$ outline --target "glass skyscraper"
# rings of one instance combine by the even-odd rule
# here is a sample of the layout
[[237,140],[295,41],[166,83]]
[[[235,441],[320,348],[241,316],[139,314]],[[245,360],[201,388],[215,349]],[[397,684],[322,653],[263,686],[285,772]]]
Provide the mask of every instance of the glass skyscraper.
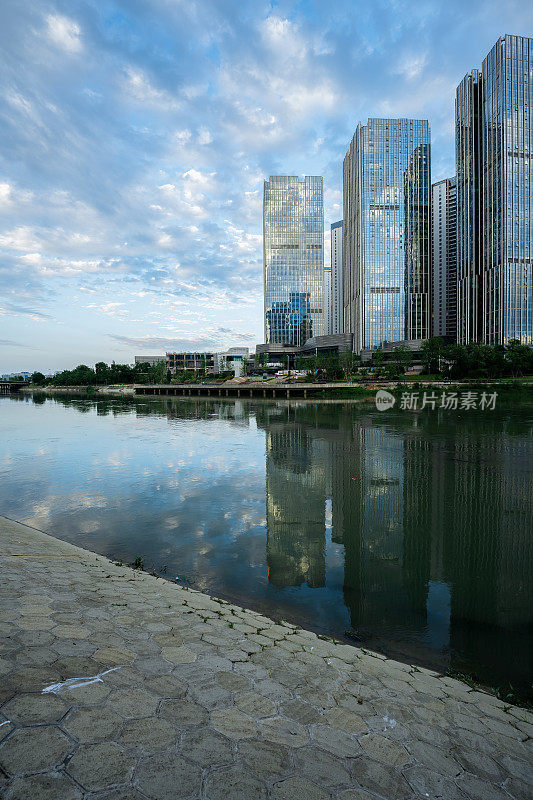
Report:
[[446,337],[450,342],[455,342],[457,337],[457,311],[456,307],[457,297],[457,194],[455,178],[447,178],[432,185],[432,235],[433,311],[432,336]]
[[323,294],[324,266],[323,241],[323,177],[306,177],[302,180],[294,176],[272,176],[264,184],[263,211],[265,328],[265,342],[301,346],[307,339],[324,333]]
[[343,281],[343,261],[342,250],[343,226],[342,220],[331,224],[331,327],[330,334],[344,333],[343,320]]
[[481,71],[475,70],[465,76],[457,89],[456,100],[457,226],[457,293],[458,341],[464,344],[475,341],[501,345],[515,338],[526,344],[533,344],[533,171],[531,163],[533,144],[531,117],[533,102],[533,42],[531,38],[506,35],[499,39],[483,61]]
[[357,352],[397,341],[424,339],[430,335],[431,312],[430,303],[430,205],[431,199],[430,126],[427,120],[395,119],[369,119],[367,125],[359,124],[344,160],[343,171],[344,332],[354,334],[354,348]]

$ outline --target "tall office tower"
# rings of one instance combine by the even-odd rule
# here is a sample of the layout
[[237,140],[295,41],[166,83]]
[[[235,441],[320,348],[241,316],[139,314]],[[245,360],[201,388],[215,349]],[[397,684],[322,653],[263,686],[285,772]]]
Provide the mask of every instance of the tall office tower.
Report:
[[432,282],[433,302],[433,315],[432,334],[455,342],[457,334],[457,315],[456,311],[457,291],[457,197],[455,178],[448,178],[432,185],[432,264],[433,278]]
[[333,317],[332,296],[332,267],[324,267],[323,279],[324,277],[323,293],[324,327],[324,335],[330,335],[333,333],[332,326]]
[[306,177],[302,180],[292,176],[272,176],[264,184],[263,217],[265,328],[265,342],[302,346],[309,337],[324,334],[323,306],[323,272],[324,268],[323,245],[323,177]]
[[343,316],[343,280],[343,265],[342,248],[343,228],[342,220],[331,225],[331,308],[332,310],[330,334],[344,333]]
[[369,119],[367,125],[359,124],[344,160],[343,171],[343,198],[344,332],[354,334],[354,350],[375,348],[390,342],[425,339],[431,333],[430,284],[430,209],[431,187],[430,150],[430,126],[427,120],[393,119]]
[[492,344],[503,344],[514,338],[528,345],[533,343],[533,168],[531,162],[533,143],[531,116],[533,105],[533,40],[527,37],[504,35],[498,40],[483,62],[481,71],[473,70],[458,85],[456,97],[457,235],[457,293],[458,341],[464,344],[477,341]]

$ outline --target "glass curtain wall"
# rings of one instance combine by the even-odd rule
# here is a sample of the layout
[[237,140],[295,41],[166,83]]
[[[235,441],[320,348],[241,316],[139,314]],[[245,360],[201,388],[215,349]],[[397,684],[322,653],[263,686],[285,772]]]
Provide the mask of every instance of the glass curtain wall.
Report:
[[358,125],[344,161],[343,184],[344,233],[343,240],[344,275],[344,331],[354,333],[354,347],[357,351],[378,347],[386,343],[427,338],[430,334],[430,211],[431,201],[430,126],[427,120],[393,119],[369,119],[367,125]]
[[323,224],[323,178],[315,176],[306,177],[302,180],[294,176],[272,176],[264,184],[263,215],[265,312],[265,342],[301,346],[307,339],[324,333],[323,291],[324,265],[323,245],[324,241]]
[[505,35],[501,37],[484,60],[481,71],[474,70],[464,78],[456,92],[456,113],[458,294],[457,298],[458,340],[462,343],[477,341],[501,345],[515,338],[526,344],[533,344],[533,190],[531,109],[533,105],[533,42],[531,38]]

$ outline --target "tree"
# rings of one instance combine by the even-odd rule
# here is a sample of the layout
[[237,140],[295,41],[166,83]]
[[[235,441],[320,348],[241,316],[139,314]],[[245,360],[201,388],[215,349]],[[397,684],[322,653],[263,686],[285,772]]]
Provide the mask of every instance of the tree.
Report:
[[37,385],[41,386],[45,384],[47,380],[45,376],[42,372],[33,372],[31,378],[31,383]]
[[444,340],[440,337],[432,337],[423,341],[421,349],[425,373],[430,374],[438,373],[441,371],[442,363],[442,359],[444,355],[445,347]]
[[350,348],[348,348],[340,355],[340,363],[343,370],[345,379],[347,380],[351,380],[354,372],[361,361],[360,356],[354,353]]
[[401,374],[405,374],[408,370],[412,363],[413,359],[412,352],[408,350],[405,346],[399,346],[394,349],[393,354],[395,360],[398,367],[398,372]]
[[533,369],[533,350],[529,347],[520,343],[517,339],[509,340],[505,353],[505,360],[509,367],[513,377],[517,377],[529,372]]

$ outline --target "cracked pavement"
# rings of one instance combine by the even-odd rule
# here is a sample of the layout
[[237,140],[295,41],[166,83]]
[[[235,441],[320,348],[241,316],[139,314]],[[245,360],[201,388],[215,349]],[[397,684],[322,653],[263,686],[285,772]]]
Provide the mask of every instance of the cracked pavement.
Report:
[[286,622],[276,623],[263,615],[112,562],[26,526],[0,517],[0,549],[3,567],[0,601],[0,796],[6,800],[290,800],[404,800],[430,798],[449,800],[532,800],[533,715],[451,678],[320,637]]

